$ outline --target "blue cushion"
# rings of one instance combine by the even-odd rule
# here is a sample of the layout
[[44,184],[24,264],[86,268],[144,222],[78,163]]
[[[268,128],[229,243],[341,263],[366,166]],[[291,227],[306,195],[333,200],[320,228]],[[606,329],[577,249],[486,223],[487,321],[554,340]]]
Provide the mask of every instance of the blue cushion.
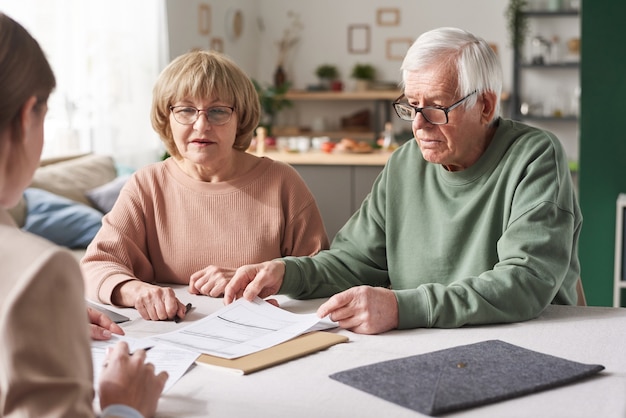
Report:
[[85,248],[92,240],[100,228],[103,214],[95,209],[83,204],[43,190],[34,188],[27,188],[24,193],[27,206],[26,220],[23,229],[27,231],[45,238],[59,245],[71,248]]

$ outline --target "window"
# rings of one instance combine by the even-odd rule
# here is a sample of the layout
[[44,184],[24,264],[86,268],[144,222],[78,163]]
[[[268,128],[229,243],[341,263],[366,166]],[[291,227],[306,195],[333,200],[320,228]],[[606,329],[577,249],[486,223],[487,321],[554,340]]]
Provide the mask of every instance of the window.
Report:
[[77,0],[21,0],[3,3],[3,11],[26,27],[39,42],[47,55],[57,78],[57,87],[49,101],[49,110],[45,126],[45,143],[42,157],[87,152],[114,155],[117,161],[136,167],[157,160],[163,146],[151,127],[149,117],[153,85],[160,71],[167,62],[167,36],[164,0],[111,0],[104,2]]

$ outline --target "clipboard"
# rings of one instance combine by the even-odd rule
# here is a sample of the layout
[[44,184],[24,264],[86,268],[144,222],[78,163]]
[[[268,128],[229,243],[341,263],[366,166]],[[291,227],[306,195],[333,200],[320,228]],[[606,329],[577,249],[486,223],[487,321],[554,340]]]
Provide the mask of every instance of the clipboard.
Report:
[[249,374],[279,364],[328,348],[335,344],[348,342],[349,338],[346,336],[324,331],[314,331],[302,335],[277,345],[248,355],[233,359],[227,359],[202,353],[195,362],[203,365],[231,371],[238,374],[243,375]]

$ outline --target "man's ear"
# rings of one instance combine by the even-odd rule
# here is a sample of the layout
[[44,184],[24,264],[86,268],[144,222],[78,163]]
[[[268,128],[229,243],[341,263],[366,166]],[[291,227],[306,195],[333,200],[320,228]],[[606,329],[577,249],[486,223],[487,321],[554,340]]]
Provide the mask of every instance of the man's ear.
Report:
[[487,91],[482,94],[482,100],[483,104],[481,116],[481,122],[485,124],[489,124],[492,120],[496,110],[496,105],[497,101],[496,94],[490,91]]
[[37,99],[36,96],[32,96],[26,100],[20,111],[20,125],[22,132],[22,141],[30,137],[30,131],[34,128],[34,124],[36,121],[37,114],[36,113],[35,107],[37,103]]

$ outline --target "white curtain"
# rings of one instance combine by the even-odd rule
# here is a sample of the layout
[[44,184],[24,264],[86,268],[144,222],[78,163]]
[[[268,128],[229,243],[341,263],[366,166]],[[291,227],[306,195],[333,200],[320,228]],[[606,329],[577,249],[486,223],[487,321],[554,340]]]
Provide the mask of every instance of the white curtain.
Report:
[[44,158],[77,153],[90,152],[114,156],[118,163],[135,168],[159,159],[163,146],[151,127],[149,117],[153,85],[160,71],[167,62],[167,29],[164,0],[0,0],[0,9],[26,27],[39,42],[46,53],[57,78],[57,88],[50,99],[45,128]]

